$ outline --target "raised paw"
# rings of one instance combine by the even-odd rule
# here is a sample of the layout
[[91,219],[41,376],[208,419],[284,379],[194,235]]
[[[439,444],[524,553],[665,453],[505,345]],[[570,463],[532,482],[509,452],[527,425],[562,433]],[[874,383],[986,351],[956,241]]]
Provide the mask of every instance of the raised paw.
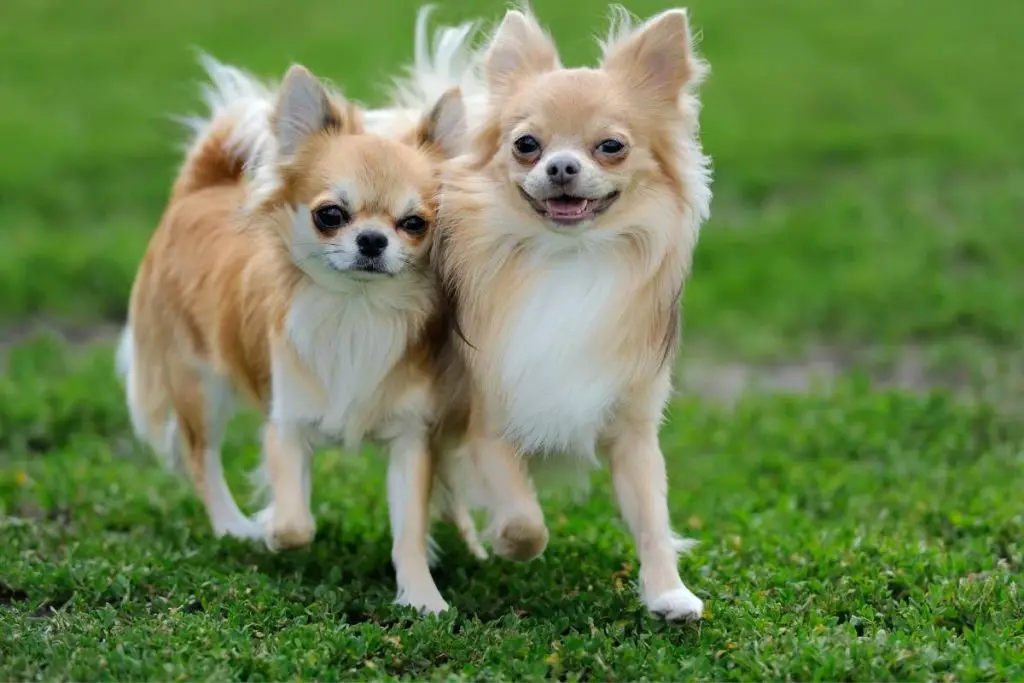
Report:
[[703,602],[688,589],[684,586],[665,593],[646,601],[649,610],[653,615],[658,616],[670,621],[696,621],[702,618]]
[[529,561],[541,555],[548,543],[549,533],[542,521],[536,521],[524,516],[515,516],[500,525],[496,533],[492,534],[492,545],[496,554],[507,559],[518,561]]

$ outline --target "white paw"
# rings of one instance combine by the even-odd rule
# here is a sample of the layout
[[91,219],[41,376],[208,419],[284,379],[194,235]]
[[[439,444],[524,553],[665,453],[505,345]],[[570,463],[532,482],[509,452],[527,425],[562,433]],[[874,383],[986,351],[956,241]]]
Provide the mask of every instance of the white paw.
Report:
[[246,520],[228,524],[215,525],[213,531],[216,538],[229,537],[249,541],[263,539],[263,528],[259,523],[246,519]]
[[422,614],[439,614],[447,610],[449,606],[439,593],[435,587],[433,590],[411,591],[404,591],[400,590],[398,596],[395,601],[396,605],[413,607]]
[[703,602],[688,589],[684,586],[662,594],[646,601],[649,611],[653,614],[671,621],[681,620],[690,621],[696,621],[701,618],[703,610]]

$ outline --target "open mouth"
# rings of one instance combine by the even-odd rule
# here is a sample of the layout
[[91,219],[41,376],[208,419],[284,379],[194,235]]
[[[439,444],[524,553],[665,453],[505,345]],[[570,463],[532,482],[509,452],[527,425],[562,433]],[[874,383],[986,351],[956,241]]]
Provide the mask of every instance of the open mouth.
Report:
[[566,195],[540,200],[535,199],[528,194],[520,186],[519,191],[537,213],[559,226],[573,226],[591,219],[604,212],[618,199],[620,192],[616,191],[599,198],[589,198]]

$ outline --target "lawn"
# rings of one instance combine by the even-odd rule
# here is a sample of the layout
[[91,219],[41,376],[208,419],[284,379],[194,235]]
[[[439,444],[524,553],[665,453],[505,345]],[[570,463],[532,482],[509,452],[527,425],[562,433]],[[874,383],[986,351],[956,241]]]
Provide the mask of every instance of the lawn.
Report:
[[[704,91],[703,138],[716,168],[714,215],[701,237],[687,293],[679,394],[663,431],[675,525],[702,544],[680,563],[685,580],[708,604],[701,625],[667,625],[650,619],[634,594],[637,559],[600,474],[589,499],[545,501],[553,539],[543,557],[529,565],[471,559],[447,528],[439,534],[445,562],[434,574],[453,611],[426,620],[389,605],[394,593],[381,457],[327,452],[317,460],[318,539],[309,550],[275,556],[243,543],[214,541],[192,490],[133,442],[112,364],[112,334],[123,319],[131,280],[178,163],[182,134],[168,116],[197,109],[195,46],[269,76],[300,60],[368,104],[380,102],[382,79],[410,57],[415,2],[151,2],[7,0],[0,32],[0,245],[0,679],[329,679],[371,677],[640,679],[1011,680],[1024,678],[1024,495],[1024,193],[1023,4],[1015,0],[862,0],[854,4],[809,0],[695,0],[689,7],[714,71]],[[570,63],[591,60],[605,11],[600,1],[535,2]],[[256,458],[254,418],[243,415],[232,431],[225,453],[238,491]],[[463,0],[438,11],[441,20],[500,16],[503,3]],[[629,4],[641,16],[664,7],[646,0]]]

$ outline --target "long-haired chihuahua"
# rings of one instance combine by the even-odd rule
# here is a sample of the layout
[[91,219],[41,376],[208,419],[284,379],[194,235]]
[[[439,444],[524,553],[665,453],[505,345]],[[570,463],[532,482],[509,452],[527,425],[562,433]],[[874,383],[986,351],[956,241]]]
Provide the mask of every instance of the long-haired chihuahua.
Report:
[[710,211],[710,165],[699,144],[697,88],[707,67],[695,53],[686,12],[677,8],[636,26],[625,12],[617,12],[598,68],[563,68],[553,41],[528,10],[510,10],[481,52],[471,55],[463,28],[443,30],[432,58],[423,44],[408,79],[399,82],[397,109],[375,112],[374,125],[384,126],[425,105],[425,95],[443,84],[463,85],[475,134],[468,152],[448,164],[435,243],[436,266],[453,314],[451,339],[468,380],[467,452],[491,520],[490,535],[497,553],[526,561],[542,553],[549,537],[532,481],[539,466],[551,461],[587,466],[599,455],[608,462],[618,504],[638,547],[642,596],[650,611],[670,619],[699,619],[704,605],[681,581],[676,555],[691,543],[674,535],[669,518],[665,462],[659,444],[659,428],[669,396],[680,322],[680,300],[700,228]]
[[[399,602],[432,612],[446,607],[428,569],[428,513],[434,469],[430,441],[438,404],[429,356],[436,329],[437,284],[427,259],[437,213],[438,165],[458,149],[464,130],[464,108],[457,88],[433,102],[411,135],[403,142],[362,132],[361,112],[299,65],[291,68],[277,88],[267,88],[245,73],[206,59],[213,85],[206,91],[212,115],[197,121],[197,132],[132,288],[129,319],[119,353],[133,426],[154,448],[184,463],[204,504],[216,534],[263,539],[271,549],[299,547],[313,540],[311,454],[315,446],[328,440],[355,444],[365,436],[386,443],[390,455],[387,484]],[[247,400],[265,413],[263,470],[271,493],[271,503],[253,520],[239,510],[225,481],[219,447],[237,398]]]

